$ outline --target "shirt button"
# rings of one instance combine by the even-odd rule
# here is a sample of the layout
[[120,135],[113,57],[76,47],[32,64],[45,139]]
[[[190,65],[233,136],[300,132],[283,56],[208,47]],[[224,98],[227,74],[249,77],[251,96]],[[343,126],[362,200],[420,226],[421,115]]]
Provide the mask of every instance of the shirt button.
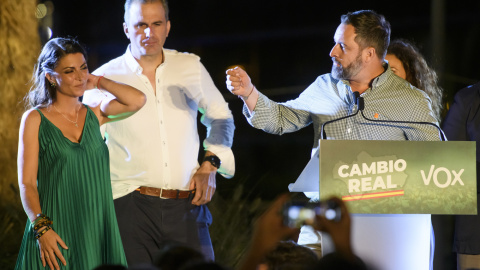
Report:
[[165,167],[167,167],[167,163],[165,163]]

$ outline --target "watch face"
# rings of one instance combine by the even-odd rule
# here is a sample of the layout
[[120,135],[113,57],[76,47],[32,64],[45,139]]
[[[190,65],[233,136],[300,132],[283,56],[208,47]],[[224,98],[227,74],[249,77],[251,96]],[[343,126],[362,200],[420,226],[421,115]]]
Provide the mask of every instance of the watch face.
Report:
[[219,158],[217,156],[211,155],[212,156],[208,156],[204,158],[204,161],[209,161],[212,165],[218,169],[220,166],[221,162]]

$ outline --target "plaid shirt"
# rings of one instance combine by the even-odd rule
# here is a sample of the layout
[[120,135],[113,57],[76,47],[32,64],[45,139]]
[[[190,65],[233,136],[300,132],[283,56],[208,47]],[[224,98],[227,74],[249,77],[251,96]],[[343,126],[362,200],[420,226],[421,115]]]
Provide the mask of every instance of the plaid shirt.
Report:
[[[254,127],[273,134],[282,134],[296,131],[313,123],[315,132],[314,141],[314,148],[316,148],[321,137],[321,125],[327,121],[350,115],[356,111],[353,92],[347,81],[334,79],[330,74],[320,75],[297,99],[282,103],[276,103],[260,93],[254,110],[251,115],[245,105],[242,111],[250,124]],[[364,114],[367,118],[378,120],[426,122],[437,124],[431,108],[431,102],[425,93],[394,74],[386,63],[386,71],[374,79],[371,87],[362,94],[365,103]],[[394,140],[439,141],[439,130],[430,125],[422,124],[375,123],[364,119],[360,113],[355,116],[325,125],[325,131],[328,139],[347,140]]]

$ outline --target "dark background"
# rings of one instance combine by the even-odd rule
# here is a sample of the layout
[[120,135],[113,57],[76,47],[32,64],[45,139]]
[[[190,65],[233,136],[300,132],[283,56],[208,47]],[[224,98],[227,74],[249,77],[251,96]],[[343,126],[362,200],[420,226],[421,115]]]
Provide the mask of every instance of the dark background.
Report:
[[[480,80],[480,49],[480,1],[454,0],[413,0],[396,1],[374,0],[366,1],[354,0],[332,1],[310,0],[250,0],[238,1],[216,0],[169,0],[172,29],[164,47],[198,54],[227,101],[234,115],[236,128],[233,149],[236,159],[237,172],[233,179],[224,179],[219,176],[216,195],[226,199],[232,197],[236,190],[243,190],[244,197],[270,200],[280,193],[287,191],[288,184],[295,181],[309,159],[313,140],[313,128],[308,127],[298,132],[281,136],[271,135],[250,127],[241,113],[242,102],[228,92],[225,86],[225,70],[235,65],[242,65],[248,72],[257,88],[275,101],[284,101],[294,98],[319,75],[330,72],[331,64],[329,52],[333,44],[333,36],[342,14],[361,9],[372,9],[385,16],[392,26],[392,39],[403,38],[411,41],[418,46],[430,65],[434,67],[440,78],[440,85],[445,91],[444,103],[447,109],[456,91]],[[49,26],[55,36],[75,36],[86,45],[89,53],[89,65],[91,72],[107,61],[124,53],[128,43],[122,29],[124,0],[67,0],[55,0],[45,3],[53,8],[53,13],[41,20],[43,32]],[[437,242],[444,246],[445,258],[451,255],[450,245],[451,238],[441,239],[442,235],[452,235],[449,227],[443,234],[436,230]],[[435,262],[447,269],[455,263],[449,258],[449,263]],[[436,254],[436,260],[443,257]]]
[[[456,91],[480,79],[480,65],[476,65],[480,57],[480,1],[449,1],[445,0],[429,1],[422,0],[412,1],[371,1],[255,0],[234,1],[216,0],[170,0],[171,31],[164,47],[198,54],[215,83],[228,102],[235,118],[236,130],[233,148],[236,158],[237,173],[233,179],[219,179],[217,187],[217,195],[229,197],[239,183],[244,184],[248,195],[271,199],[279,193],[287,190],[288,183],[294,182],[308,160],[313,142],[312,128],[308,127],[298,132],[281,136],[271,135],[250,127],[241,113],[242,102],[229,93],[225,86],[225,70],[234,65],[241,65],[249,72],[256,87],[276,101],[285,101],[295,97],[319,75],[330,71],[331,61],[328,54],[333,44],[333,35],[343,13],[363,9],[372,9],[383,15],[391,22],[392,38],[405,38],[417,45],[430,63],[437,71],[441,79],[440,84],[445,89],[445,102],[449,103]],[[123,31],[123,1],[77,0],[64,1],[55,0],[49,2],[54,6],[53,13],[40,21],[46,26],[50,26],[54,36],[74,36],[87,45],[89,53],[89,66],[92,71],[107,61],[124,53],[128,43]]]

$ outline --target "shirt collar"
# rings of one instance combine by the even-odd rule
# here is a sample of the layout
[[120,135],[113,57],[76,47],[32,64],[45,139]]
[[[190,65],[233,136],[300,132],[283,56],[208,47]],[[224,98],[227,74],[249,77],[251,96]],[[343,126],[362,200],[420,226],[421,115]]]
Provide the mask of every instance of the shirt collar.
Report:
[[[137,74],[137,75],[142,74],[143,70],[143,69],[137,61],[132,54],[130,49],[131,45],[129,44],[126,50],[125,56],[125,60],[127,64],[131,71]],[[164,49],[163,51],[162,49],[163,57],[163,64],[167,62],[167,56]]]
[[137,74],[137,75],[142,73],[143,69],[139,64],[135,58],[133,56],[130,49],[131,45],[129,44],[126,50],[125,56],[125,60],[127,65],[130,69],[133,72]]
[[353,104],[354,102],[354,98],[353,93],[348,80],[343,80],[343,79],[337,81],[337,85],[338,93],[342,99],[343,100],[348,104]]
[[389,62],[384,61],[382,65],[384,67],[385,71],[381,74],[375,78],[373,79],[371,88],[369,89],[375,89],[375,88],[380,86],[388,81],[388,79],[393,73],[388,63]]

